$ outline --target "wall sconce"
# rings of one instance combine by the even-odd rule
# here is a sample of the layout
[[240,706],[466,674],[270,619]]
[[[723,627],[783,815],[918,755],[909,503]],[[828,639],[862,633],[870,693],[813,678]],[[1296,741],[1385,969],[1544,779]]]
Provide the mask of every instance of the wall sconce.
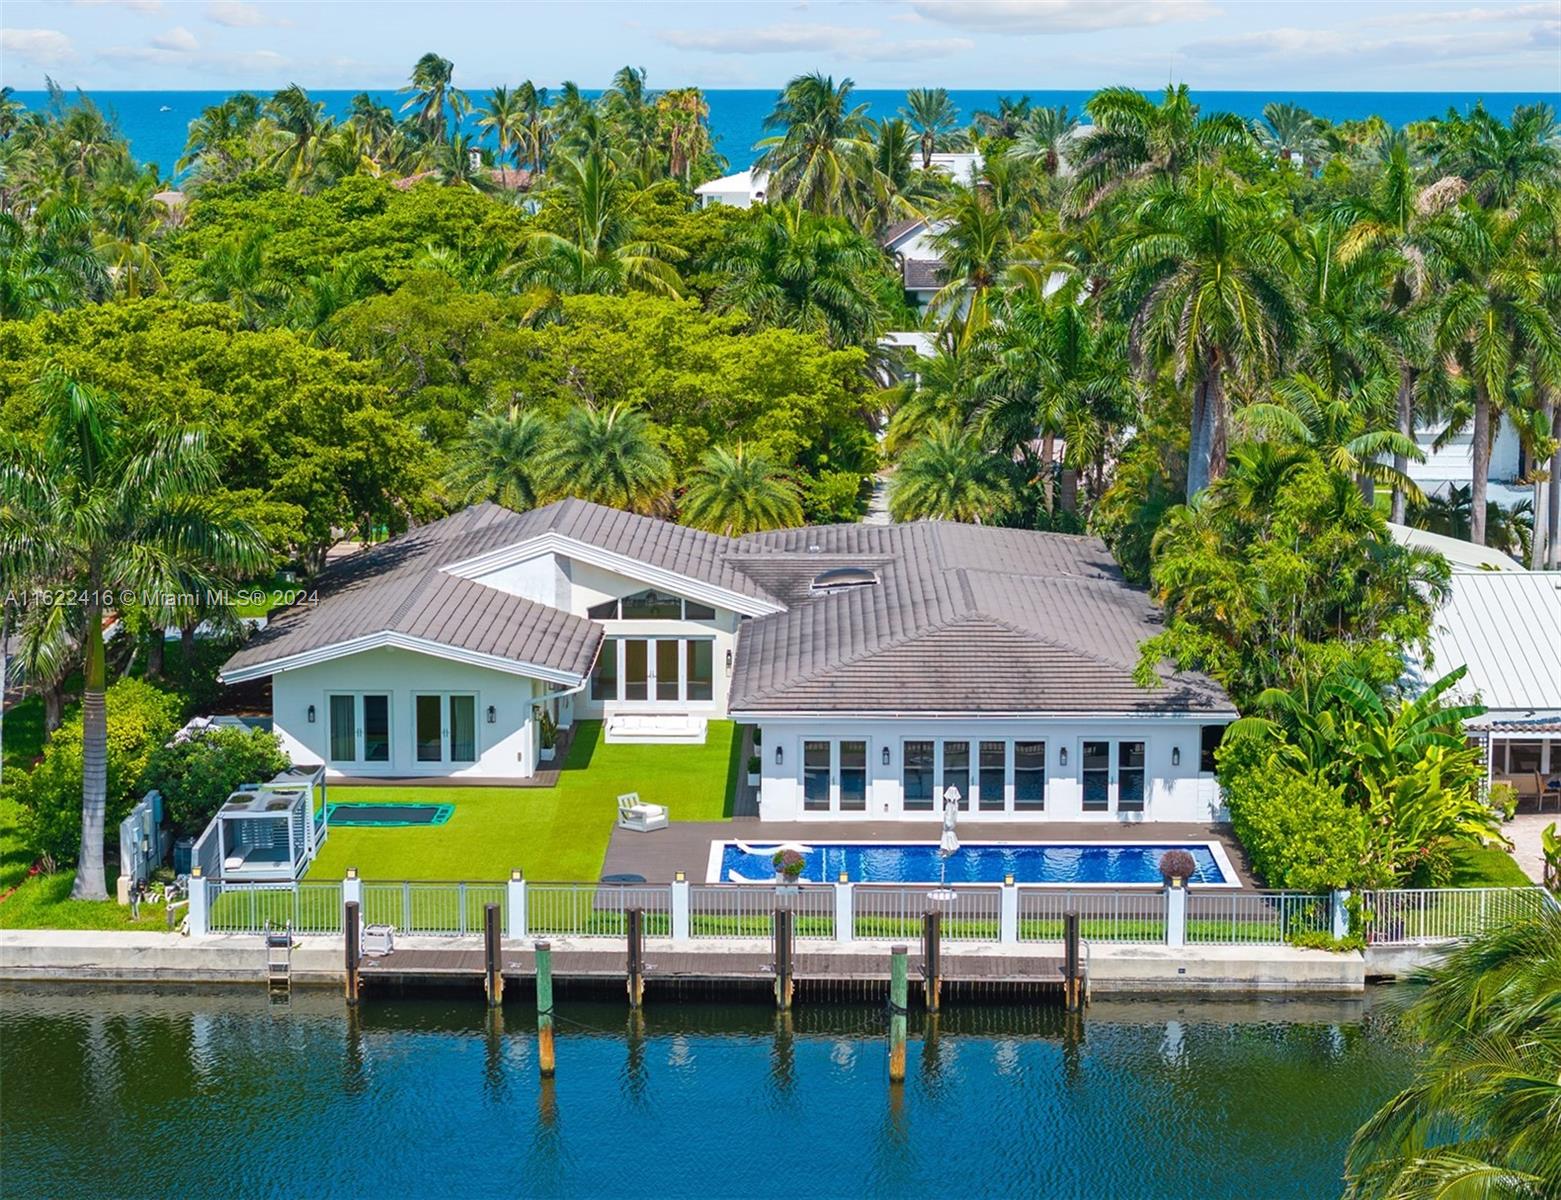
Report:
[[725,653],[725,666],[728,671],[731,670],[733,663],[733,653],[731,649],[727,649]]
[[1171,758],[1171,762],[1173,766],[1179,766],[1181,761],[1180,751],[1179,747],[1173,747]]
[[1060,748],[1059,757],[1059,764],[1062,766],[1066,766],[1068,761],[1068,754],[1066,746]]
[[486,711],[486,717],[487,723],[491,725],[496,723],[496,707],[493,705],[488,705]]
[[881,757],[882,765],[886,767],[891,765],[891,752],[889,746],[885,745],[882,749],[882,753]]
[[345,878],[349,880],[354,880],[358,878],[358,869],[354,866],[348,866],[345,870]]
[[316,723],[316,706],[312,704],[307,707],[307,721],[310,725]]
[[783,761],[783,748],[778,744],[775,749],[775,753],[774,760],[776,765],[782,765]]

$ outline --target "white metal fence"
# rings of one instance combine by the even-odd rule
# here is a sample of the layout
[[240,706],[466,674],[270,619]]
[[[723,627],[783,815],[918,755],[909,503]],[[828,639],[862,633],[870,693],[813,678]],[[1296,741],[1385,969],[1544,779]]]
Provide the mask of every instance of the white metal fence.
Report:
[[1230,892],[1222,893],[1190,891],[1187,900],[1185,939],[1187,943],[1216,944],[1283,945],[1301,935],[1329,935],[1332,931],[1332,907],[1330,895],[1277,892]]
[[1370,890],[1361,893],[1362,923],[1368,944],[1385,945],[1455,940],[1474,937],[1494,927],[1527,917],[1557,903],[1543,888],[1466,888]]
[[567,883],[526,884],[526,924],[528,933],[561,936],[592,937],[625,937],[627,928],[627,910],[636,908],[644,911],[644,932],[647,937],[665,937],[671,934],[671,885],[623,885]]
[[690,885],[689,892],[689,935],[696,939],[763,939],[771,936],[774,912],[785,909],[793,913],[793,936],[800,940],[832,940],[836,938],[836,891],[833,885],[802,885],[767,888],[738,884]]
[[394,883],[361,883],[361,917],[364,923],[388,925],[406,935],[435,936],[457,936],[481,933],[484,927],[485,909],[489,903],[506,906],[506,885],[500,883],[437,882],[410,881]]
[[1113,891],[1098,890],[1066,891],[1021,888],[1018,897],[1018,936],[1020,941],[1060,941],[1063,937],[1064,914],[1071,911],[1079,913],[1081,939],[1099,942],[1164,944],[1167,939],[1167,905],[1165,893],[1161,890]]
[[206,886],[206,917],[208,931],[216,933],[258,933],[289,928],[299,935],[341,934],[343,927],[343,887],[341,883],[261,883],[227,884],[214,880],[196,880]]
[[1000,935],[1001,885],[963,885],[957,889],[888,885],[863,884],[854,886],[853,937],[866,940],[903,940],[921,937],[926,913],[940,913],[942,940],[959,942],[999,941]]

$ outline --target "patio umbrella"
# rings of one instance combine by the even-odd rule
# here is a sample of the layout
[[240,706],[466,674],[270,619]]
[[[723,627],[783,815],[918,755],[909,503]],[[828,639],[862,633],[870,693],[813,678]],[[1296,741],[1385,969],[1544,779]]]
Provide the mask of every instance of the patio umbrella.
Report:
[[956,831],[960,796],[957,788],[950,786],[944,793],[944,802],[942,829],[938,850],[941,862],[940,883],[939,888],[929,894],[929,898],[939,900],[952,899],[953,893],[946,885],[947,862],[961,847]]

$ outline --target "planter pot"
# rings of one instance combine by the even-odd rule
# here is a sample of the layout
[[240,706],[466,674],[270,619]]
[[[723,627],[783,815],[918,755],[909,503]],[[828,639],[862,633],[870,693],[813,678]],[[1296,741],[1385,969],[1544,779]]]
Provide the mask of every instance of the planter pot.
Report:
[[756,788],[761,786],[762,780],[762,775],[758,773],[747,773],[746,780],[748,786]]
[[544,762],[549,762],[553,760],[555,755],[555,747],[539,747],[539,761]]

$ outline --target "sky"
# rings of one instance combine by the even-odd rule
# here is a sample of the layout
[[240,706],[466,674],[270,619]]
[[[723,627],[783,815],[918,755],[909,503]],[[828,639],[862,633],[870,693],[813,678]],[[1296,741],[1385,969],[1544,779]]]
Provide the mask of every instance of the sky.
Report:
[[474,2],[465,0],[6,0],[0,10],[0,81],[24,91],[40,88],[46,73],[64,85],[96,89],[273,89],[294,82],[316,89],[398,87],[419,55],[433,49],[456,63],[456,84],[472,90],[529,78],[540,86],[571,79],[588,89],[605,86],[618,66],[644,66],[653,87],[772,88],[810,69],[853,78],[862,88],[1091,88],[1114,83],[1151,87],[1175,78],[1199,88],[1361,91],[1561,91],[1561,0],[1101,0],[779,0]]

